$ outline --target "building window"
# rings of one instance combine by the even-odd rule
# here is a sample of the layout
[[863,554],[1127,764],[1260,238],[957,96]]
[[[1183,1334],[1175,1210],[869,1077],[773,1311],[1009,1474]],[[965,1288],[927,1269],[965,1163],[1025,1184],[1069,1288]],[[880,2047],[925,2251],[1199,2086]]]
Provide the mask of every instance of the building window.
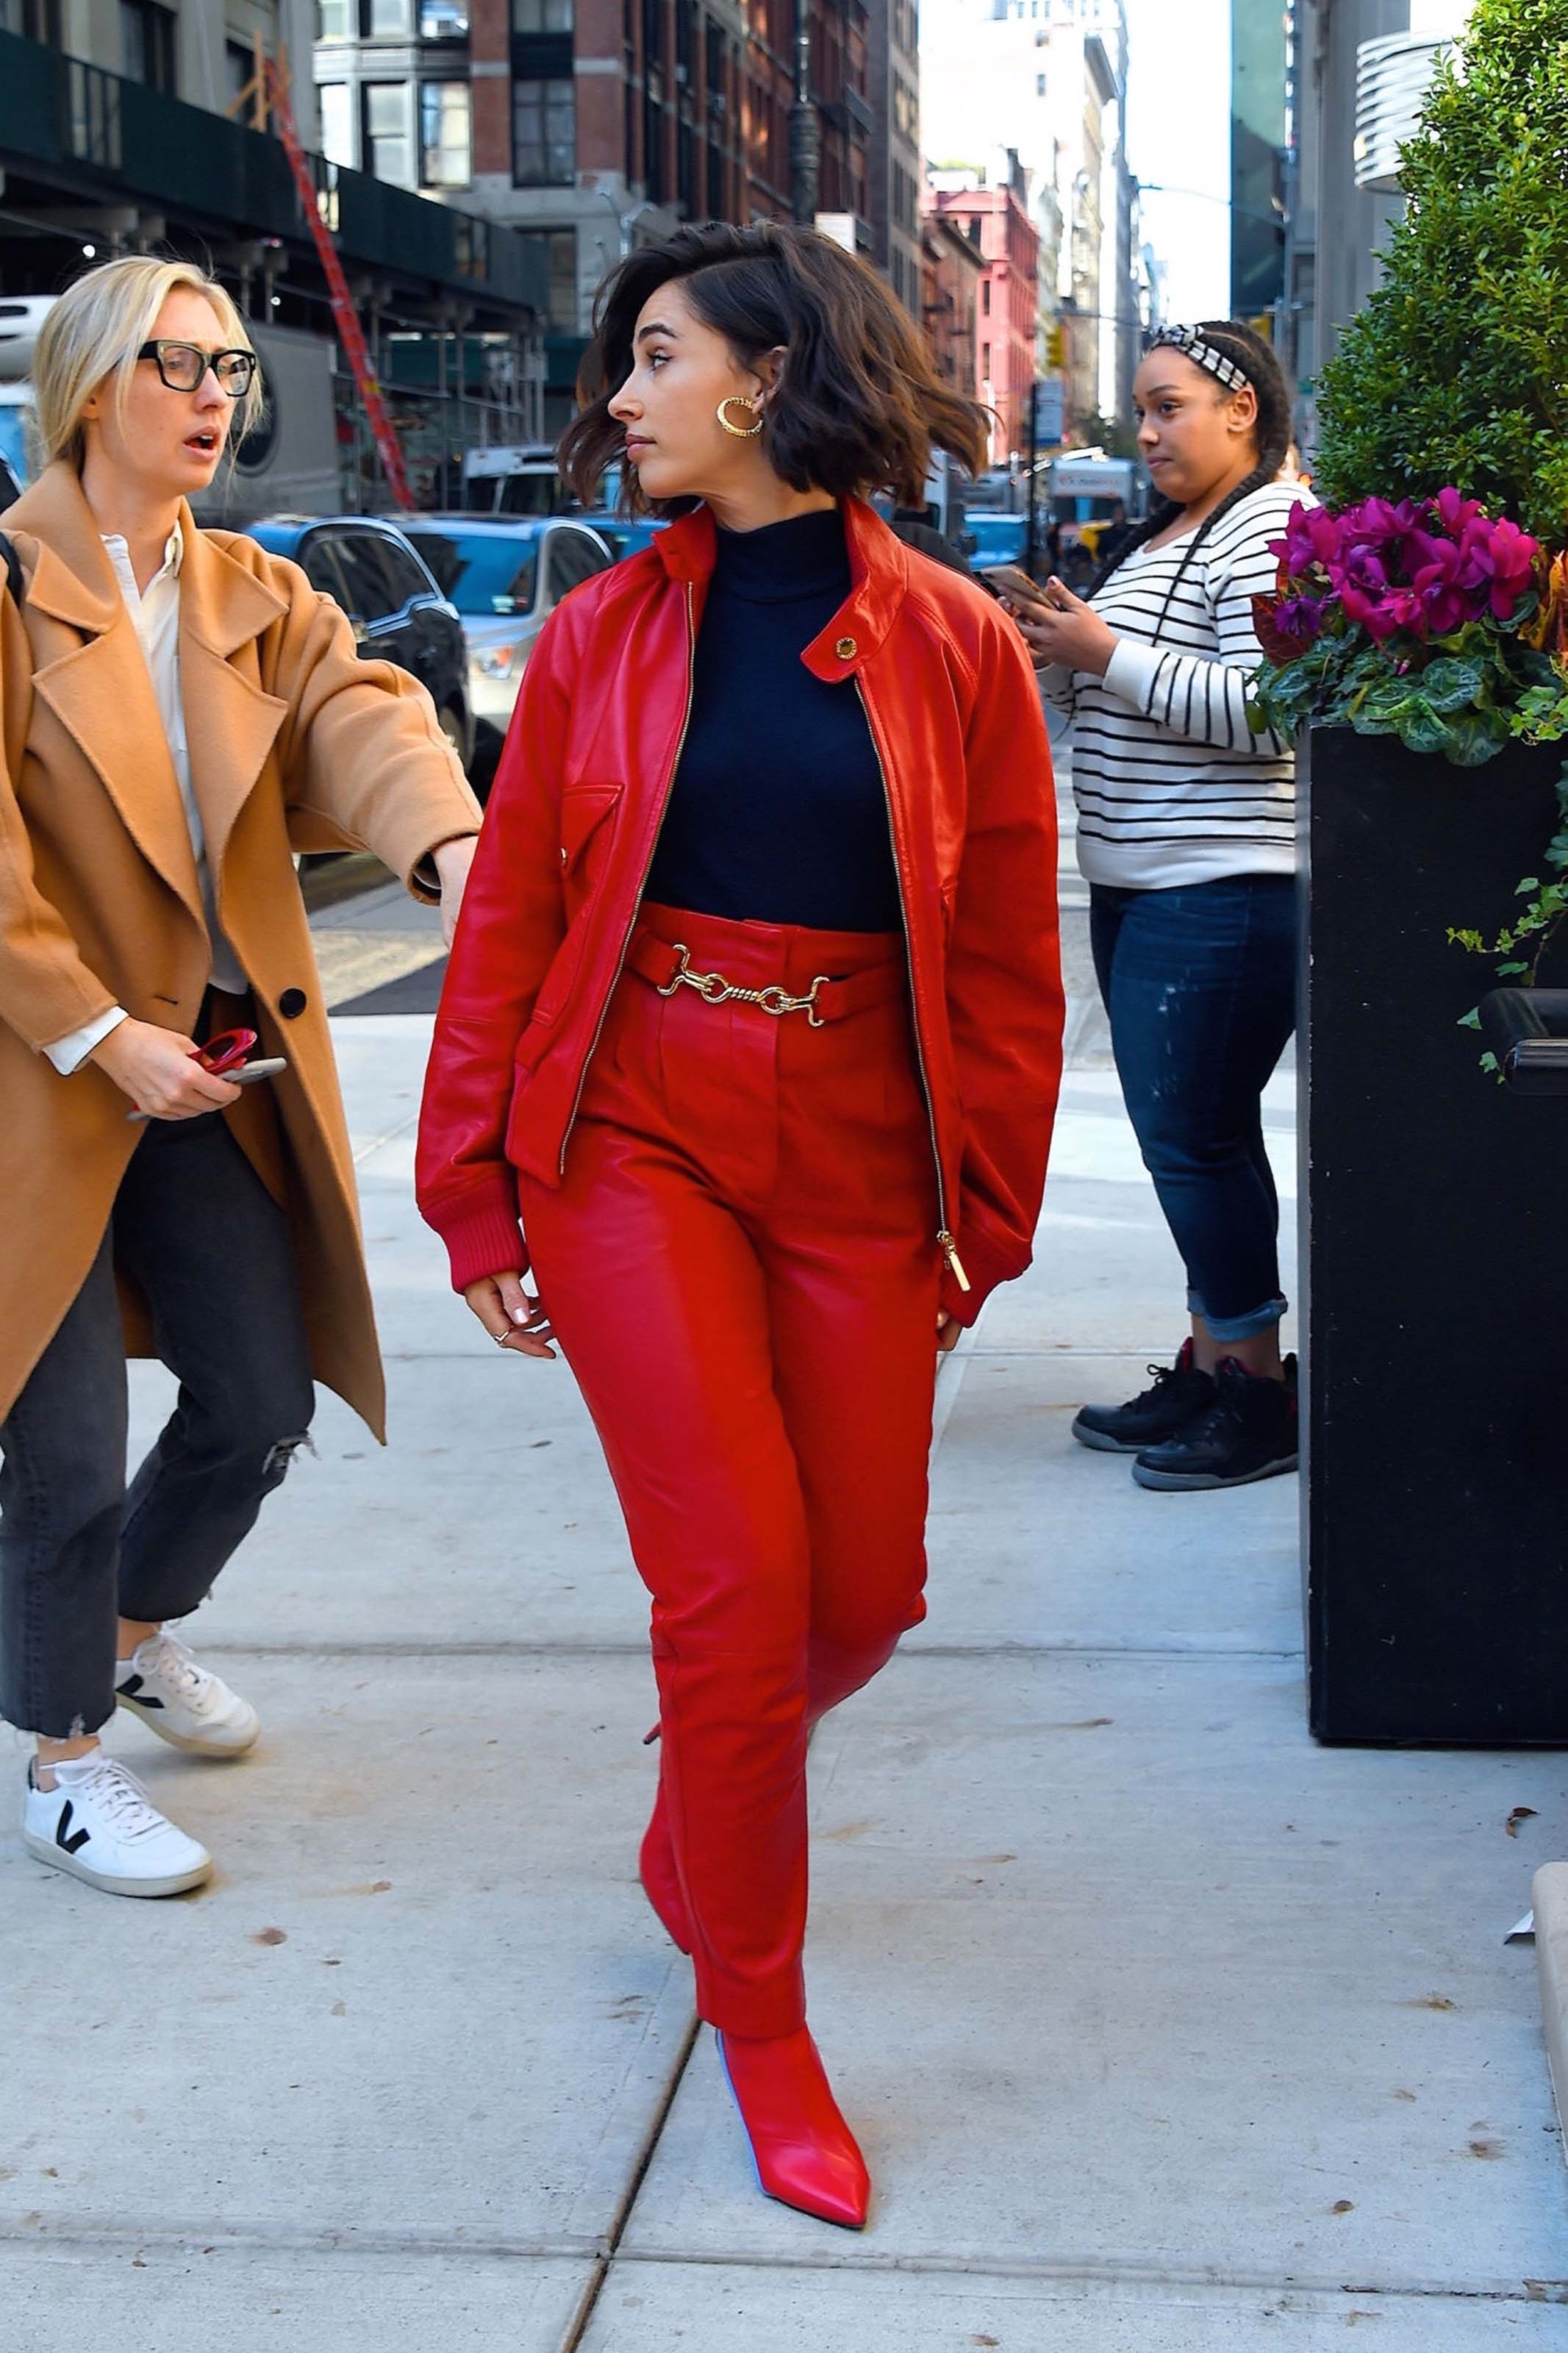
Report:
[[407,41],[410,32],[410,16],[408,0],[366,0],[364,15],[366,37]]
[[247,44],[231,39],[225,43],[225,66],[228,101],[236,107],[237,120],[250,122],[255,103],[255,93],[251,94],[242,111],[238,103],[258,72],[256,54]]
[[353,0],[318,0],[317,16],[317,38],[321,41],[346,41],[354,38],[357,33],[357,7]]
[[575,175],[575,111],[574,81],[567,79],[553,79],[516,80],[513,85],[513,179],[517,185],[572,185]]
[[991,315],[992,302],[992,280],[987,277],[983,282],[981,290],[982,301],[982,313],[986,316]]
[[57,47],[62,45],[62,26],[60,0],[0,0],[0,28],[35,41]]
[[422,41],[468,41],[470,28],[468,0],[419,0],[419,36]]
[[1047,96],[1047,85],[1046,74],[1042,72],[1037,75],[1037,96],[1043,99]]
[[981,373],[983,380],[989,381],[991,377],[991,361],[992,346],[987,341],[981,345]]
[[574,0],[512,0],[512,32],[521,35],[570,33],[574,27]]
[[322,152],[329,162],[345,168],[353,168],[355,164],[355,149],[353,132],[353,90],[348,83],[320,84],[317,93],[320,114]]
[[410,189],[415,185],[409,108],[409,87],[404,82],[365,84],[363,90],[363,166],[378,179]]
[[173,12],[155,4],[155,0],[119,0],[123,68],[126,76],[153,89],[174,95],[176,90],[175,40],[177,22]]
[[689,219],[696,211],[696,151],[694,135],[689,125],[683,121],[677,125],[677,200],[682,213]]
[[544,255],[548,274],[550,326],[558,332],[575,332],[578,325],[576,231],[572,228],[539,231],[520,229],[514,233]]
[[466,188],[471,182],[470,91],[467,80],[424,81],[420,87],[421,185],[434,188]]

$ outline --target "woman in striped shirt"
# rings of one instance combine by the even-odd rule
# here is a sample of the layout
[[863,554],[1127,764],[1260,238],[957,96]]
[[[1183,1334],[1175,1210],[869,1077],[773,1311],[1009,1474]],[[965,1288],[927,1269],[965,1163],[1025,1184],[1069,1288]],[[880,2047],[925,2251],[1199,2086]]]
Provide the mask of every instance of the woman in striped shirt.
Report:
[[1149,1390],[1121,1407],[1085,1407],[1073,1430],[1087,1447],[1134,1455],[1133,1478],[1158,1490],[1227,1487],[1296,1467],[1295,1359],[1280,1359],[1277,1197],[1263,1141],[1260,1095],[1293,1029],[1295,947],[1292,747],[1247,725],[1245,679],[1260,659],[1250,600],[1276,584],[1275,540],[1301,491],[1279,477],[1290,439],[1289,396],[1271,348],[1235,321],[1155,331],[1134,384],[1140,441],[1157,493],[1153,511],[1080,601],[1053,578],[1038,601],[1011,607],[1041,670],[1046,699],[1071,717],[1079,862],[1090,885],[1092,949],[1127,1108],[1187,1273],[1191,1335]]

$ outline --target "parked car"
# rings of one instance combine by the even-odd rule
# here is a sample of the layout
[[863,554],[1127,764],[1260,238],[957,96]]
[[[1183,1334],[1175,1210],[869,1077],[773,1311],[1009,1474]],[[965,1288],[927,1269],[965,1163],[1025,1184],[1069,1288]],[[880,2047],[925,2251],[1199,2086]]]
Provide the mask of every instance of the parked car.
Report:
[[665,520],[646,518],[631,519],[602,510],[595,510],[584,514],[582,518],[606,543],[616,561],[646,549],[668,525]]
[[963,509],[964,537],[961,543],[972,565],[978,568],[1021,562],[1026,541],[1027,523],[1025,515],[1000,512],[970,506]]
[[20,483],[4,454],[0,454],[0,512],[10,506],[20,494]]
[[474,759],[475,730],[464,627],[454,607],[402,531],[383,520],[358,516],[322,518],[280,515],[246,526],[247,533],[266,549],[299,563],[314,586],[335,599],[349,618],[363,658],[390,660],[410,672],[430,691],[443,730],[468,769]]
[[405,516],[401,526],[460,617],[468,649],[469,697],[476,721],[475,787],[489,789],[529,656],[547,617],[570,589],[613,565],[616,554],[598,530],[575,518],[520,516],[502,520],[479,519],[465,514]]

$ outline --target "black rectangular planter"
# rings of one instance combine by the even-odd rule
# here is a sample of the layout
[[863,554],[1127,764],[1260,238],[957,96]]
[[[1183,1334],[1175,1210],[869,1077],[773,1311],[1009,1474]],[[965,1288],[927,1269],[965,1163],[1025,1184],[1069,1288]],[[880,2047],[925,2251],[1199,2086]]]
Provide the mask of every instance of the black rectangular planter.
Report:
[[1512,749],[1474,772],[1342,728],[1312,728],[1300,760],[1302,850],[1309,875],[1301,991],[1301,1261],[1306,1315],[1302,1504],[1311,1730],[1325,1742],[1568,1745],[1568,1099],[1516,1097],[1479,1071],[1480,1039],[1457,1023],[1491,984],[1491,964],[1448,945],[1446,927],[1473,925],[1490,937],[1518,907],[1516,882],[1537,872],[1555,820],[1556,749]]

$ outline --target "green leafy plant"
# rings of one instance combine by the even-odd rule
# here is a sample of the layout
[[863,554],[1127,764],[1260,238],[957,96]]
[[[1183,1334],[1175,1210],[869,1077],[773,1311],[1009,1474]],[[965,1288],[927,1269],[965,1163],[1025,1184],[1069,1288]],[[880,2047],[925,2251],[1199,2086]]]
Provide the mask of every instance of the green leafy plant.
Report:
[[[1278,596],[1257,607],[1267,659],[1252,682],[1258,720],[1289,733],[1311,717],[1384,734],[1463,767],[1480,768],[1510,741],[1539,744],[1568,739],[1568,0],[1478,0],[1459,49],[1439,66],[1415,137],[1401,152],[1407,212],[1393,232],[1382,279],[1319,378],[1320,445],[1314,485],[1326,503],[1314,552],[1307,521],[1293,518]],[[1520,882],[1523,909],[1489,939],[1471,925],[1450,930],[1455,944],[1497,959],[1500,978],[1536,980],[1544,953],[1568,916],[1568,760],[1563,765],[1557,828],[1537,874]],[[1474,501],[1478,532],[1521,531],[1538,543],[1532,580],[1464,611],[1451,576],[1463,565],[1462,531],[1452,526],[1457,501]],[[1388,545],[1356,522],[1377,510]],[[1455,541],[1434,571],[1435,538]]]
[[1441,64],[1401,166],[1408,209],[1393,232],[1381,282],[1346,331],[1319,381],[1321,441],[1315,483],[1325,502],[1339,508],[1366,497],[1427,497],[1447,483],[1556,548],[1568,537],[1568,8],[1563,0],[1477,0],[1459,53]]

